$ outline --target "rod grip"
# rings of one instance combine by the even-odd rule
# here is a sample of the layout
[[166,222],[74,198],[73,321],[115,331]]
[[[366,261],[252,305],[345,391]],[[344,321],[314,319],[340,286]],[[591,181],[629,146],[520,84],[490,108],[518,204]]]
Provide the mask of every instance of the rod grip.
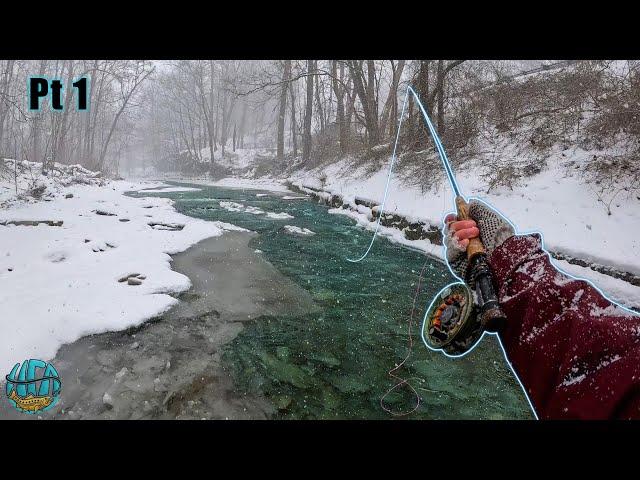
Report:
[[[467,256],[470,261],[476,254],[487,253],[479,237],[474,238],[470,239],[467,249]],[[457,214],[458,220],[468,220],[472,218],[469,215],[469,207],[467,203],[462,196],[457,196],[455,200],[457,210]]]

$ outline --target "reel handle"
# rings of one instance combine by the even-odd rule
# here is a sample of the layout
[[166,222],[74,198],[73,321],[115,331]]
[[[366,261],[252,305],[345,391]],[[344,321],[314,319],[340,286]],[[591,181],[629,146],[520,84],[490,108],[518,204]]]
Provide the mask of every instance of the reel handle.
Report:
[[[469,240],[469,243],[467,249],[467,254],[468,260],[470,260],[477,255],[483,253],[487,253],[479,237],[476,237]],[[472,218],[469,215],[469,206],[463,197],[459,195],[455,200],[457,211],[457,216],[459,220],[468,220]]]

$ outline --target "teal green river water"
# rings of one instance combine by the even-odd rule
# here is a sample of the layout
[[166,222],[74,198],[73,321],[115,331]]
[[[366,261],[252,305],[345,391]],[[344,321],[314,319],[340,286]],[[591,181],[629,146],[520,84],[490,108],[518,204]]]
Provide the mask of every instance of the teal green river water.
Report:
[[[346,258],[358,258],[368,246],[373,232],[360,228],[347,216],[328,213],[328,208],[309,199],[284,200],[283,195],[265,191],[195,186],[202,190],[154,194],[175,199],[177,211],[198,218],[228,222],[258,232],[250,246],[259,250],[283,274],[308,291],[321,309],[319,313],[302,316],[261,317],[246,324],[244,330],[227,347],[223,358],[233,375],[240,396],[247,393],[266,397],[274,406],[275,418],[298,419],[524,419],[533,418],[525,397],[502,355],[496,339],[488,336],[471,354],[459,359],[451,359],[438,352],[429,351],[422,343],[419,333],[424,308],[438,291],[453,279],[445,264],[378,237],[367,259],[359,263],[349,263]],[[409,360],[396,374],[407,379],[420,395],[420,406],[413,414],[395,418],[381,407],[380,399],[395,383],[387,372],[407,355],[409,341],[407,330],[413,298],[420,272],[427,261],[413,329],[413,347]],[[398,413],[412,410],[416,402],[415,395],[405,386],[385,398],[387,408]],[[235,202],[267,212],[285,212],[294,218],[271,219],[262,214],[226,210],[219,201]],[[293,235],[284,231],[285,224],[310,229],[315,235]]]

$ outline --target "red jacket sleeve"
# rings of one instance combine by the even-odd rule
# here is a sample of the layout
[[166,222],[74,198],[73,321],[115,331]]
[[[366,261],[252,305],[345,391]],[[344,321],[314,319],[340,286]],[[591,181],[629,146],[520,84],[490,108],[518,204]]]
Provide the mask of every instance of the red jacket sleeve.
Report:
[[539,235],[513,236],[492,252],[489,262],[495,274],[500,301],[508,320],[507,325],[501,336],[504,347],[540,418],[606,419],[613,418],[640,418],[640,317],[626,311],[606,299],[586,281],[576,280],[560,272],[551,264],[549,256],[542,248]]

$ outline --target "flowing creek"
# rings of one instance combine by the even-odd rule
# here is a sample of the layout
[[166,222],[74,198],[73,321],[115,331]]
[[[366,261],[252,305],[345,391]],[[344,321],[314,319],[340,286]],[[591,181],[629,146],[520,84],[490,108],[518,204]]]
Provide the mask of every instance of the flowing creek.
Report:
[[[272,418],[295,419],[397,419],[382,409],[379,400],[395,384],[387,372],[406,356],[408,345],[407,326],[419,274],[426,261],[422,292],[419,296],[414,317],[412,354],[396,375],[408,379],[422,399],[419,408],[407,419],[533,419],[525,396],[502,356],[497,340],[487,337],[471,354],[456,360],[428,350],[418,336],[423,313],[434,294],[453,279],[445,264],[379,237],[365,261],[353,264],[345,259],[359,257],[369,244],[372,232],[361,229],[350,217],[328,213],[328,208],[300,195],[195,185],[200,191],[131,194],[135,196],[160,196],[174,199],[176,209],[187,216],[232,223],[255,233],[225,232],[222,237],[211,238],[174,257],[173,268],[190,277],[194,285],[169,312],[134,329],[89,336],[61,348],[54,362],[64,380],[61,406],[52,411],[54,417],[75,418]],[[400,388],[386,397],[386,407],[400,413],[414,408],[416,398],[408,388]],[[0,416],[16,416],[0,410]]]
[[[328,213],[328,208],[304,198],[288,199],[298,194],[276,194],[264,191],[202,187],[202,191],[163,194],[175,200],[177,209],[186,215],[232,223],[258,233],[248,244],[283,274],[309,293],[320,310],[304,315],[263,315],[251,321],[225,349],[222,362],[231,370],[238,393],[266,397],[274,406],[276,418],[348,418],[383,419],[391,416],[380,407],[380,398],[394,384],[387,372],[406,355],[408,345],[407,328],[413,297],[426,256],[378,237],[367,259],[354,265],[345,258],[356,258],[366,249],[372,233],[356,226],[354,221],[346,216]],[[421,343],[418,332],[423,310],[436,292],[452,279],[448,270],[440,261],[428,259],[414,322],[412,356],[398,375],[408,379],[421,396],[421,406],[410,418],[454,419],[459,418],[532,418],[530,410],[520,387],[507,366],[495,339],[488,338],[471,354],[461,359],[451,359],[429,350]],[[403,388],[386,397],[387,408],[398,412],[411,410],[415,401],[410,389]],[[313,235],[290,234],[285,225],[311,230]],[[270,213],[285,213],[294,218],[276,219],[266,216]]]

